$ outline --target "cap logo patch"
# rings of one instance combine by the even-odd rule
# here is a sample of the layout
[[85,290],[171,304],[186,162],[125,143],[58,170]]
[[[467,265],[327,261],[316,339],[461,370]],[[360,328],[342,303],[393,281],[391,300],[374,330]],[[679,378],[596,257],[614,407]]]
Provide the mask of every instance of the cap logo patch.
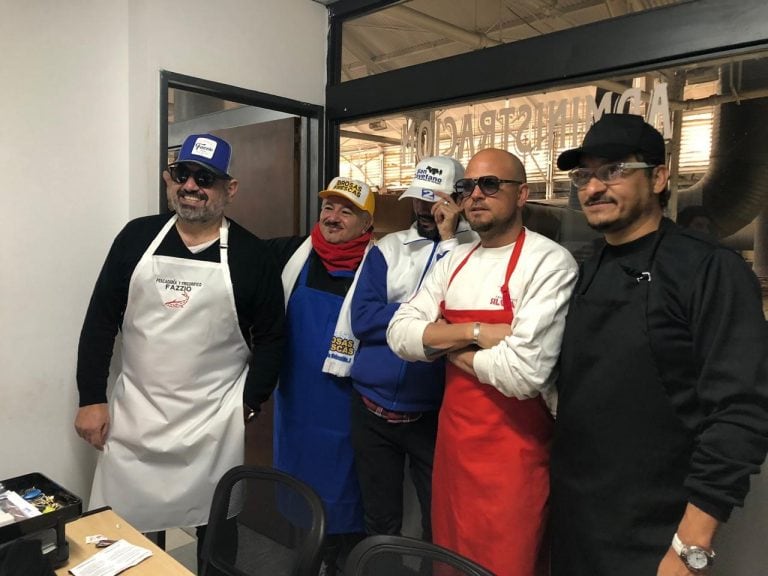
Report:
[[191,154],[203,157],[209,159],[213,158],[217,145],[216,141],[206,138],[201,137],[196,140],[191,152]]
[[429,189],[421,189],[421,197],[424,199],[429,200],[433,200],[435,199],[435,195],[433,190]]
[[353,194],[358,198],[360,198],[362,191],[362,187],[355,183],[347,180],[343,180],[339,179],[333,188],[337,191],[347,192]]
[[441,184],[443,180],[442,175],[443,170],[438,168],[434,168],[430,166],[426,166],[426,168],[419,168],[416,173],[415,179],[430,183]]

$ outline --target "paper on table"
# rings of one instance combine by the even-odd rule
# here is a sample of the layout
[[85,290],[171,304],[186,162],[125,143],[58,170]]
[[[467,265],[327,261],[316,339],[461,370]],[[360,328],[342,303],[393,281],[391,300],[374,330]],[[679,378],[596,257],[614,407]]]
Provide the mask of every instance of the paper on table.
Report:
[[74,576],[113,576],[139,563],[153,554],[150,550],[133,545],[121,539],[68,571]]

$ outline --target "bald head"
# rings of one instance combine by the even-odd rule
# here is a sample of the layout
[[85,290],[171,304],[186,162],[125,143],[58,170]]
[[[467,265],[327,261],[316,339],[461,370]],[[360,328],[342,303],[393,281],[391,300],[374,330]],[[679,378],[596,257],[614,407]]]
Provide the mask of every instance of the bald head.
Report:
[[525,167],[518,157],[508,151],[499,149],[489,148],[480,151],[473,156],[468,163],[466,173],[475,177],[486,175],[495,175],[500,178],[505,179],[512,179],[526,182],[526,178]]
[[465,178],[474,181],[474,186],[470,195],[464,197],[462,204],[465,216],[470,225],[479,235],[483,247],[499,247],[514,243],[522,227],[522,209],[528,197],[525,169],[521,161],[514,155],[504,150],[496,149],[485,149],[480,151],[471,158],[465,171]]

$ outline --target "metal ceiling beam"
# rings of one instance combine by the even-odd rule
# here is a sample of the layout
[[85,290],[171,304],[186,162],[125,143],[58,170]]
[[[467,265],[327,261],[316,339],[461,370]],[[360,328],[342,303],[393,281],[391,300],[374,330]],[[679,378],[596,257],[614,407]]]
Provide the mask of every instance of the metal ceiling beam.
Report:
[[386,13],[400,20],[431,31],[456,41],[470,46],[477,49],[493,46],[497,46],[503,43],[489,37],[482,33],[467,30],[463,28],[433,17],[408,7],[400,5],[396,5],[388,8]]
[[725,103],[740,102],[764,97],[768,96],[768,88],[750,90],[735,94],[713,95],[708,97],[697,99],[690,99],[677,103],[670,102],[670,107],[674,109],[692,110],[704,107],[720,105]]
[[605,4],[611,17],[615,17],[627,14],[630,10],[627,4],[627,0],[606,0]]
[[340,137],[358,140],[370,141],[372,142],[389,145],[399,145],[403,142],[399,139],[360,132],[356,132],[348,130],[340,130]]
[[364,44],[351,29],[347,28],[343,34],[343,47],[347,50],[359,61],[366,66],[369,74],[385,72],[388,69],[373,61],[373,56],[365,46]]
[[[378,64],[383,64],[388,62],[395,61],[408,56],[412,56],[433,50],[447,44],[452,44],[451,40],[444,38],[406,48],[380,55],[372,56],[372,61]],[[344,69],[350,73],[364,67],[364,64],[360,62],[354,62],[344,65]]]

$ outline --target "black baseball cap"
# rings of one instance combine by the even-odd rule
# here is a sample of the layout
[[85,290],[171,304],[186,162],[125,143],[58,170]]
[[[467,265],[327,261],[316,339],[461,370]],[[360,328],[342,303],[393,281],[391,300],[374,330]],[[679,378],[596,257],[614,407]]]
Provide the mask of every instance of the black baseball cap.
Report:
[[659,131],[645,121],[640,115],[623,114],[606,114],[589,129],[585,136],[581,147],[568,150],[560,154],[557,160],[557,165],[560,170],[569,170],[578,166],[585,155],[615,161],[621,160],[632,154],[639,153],[648,164],[658,165],[665,164],[665,145],[663,137]]

